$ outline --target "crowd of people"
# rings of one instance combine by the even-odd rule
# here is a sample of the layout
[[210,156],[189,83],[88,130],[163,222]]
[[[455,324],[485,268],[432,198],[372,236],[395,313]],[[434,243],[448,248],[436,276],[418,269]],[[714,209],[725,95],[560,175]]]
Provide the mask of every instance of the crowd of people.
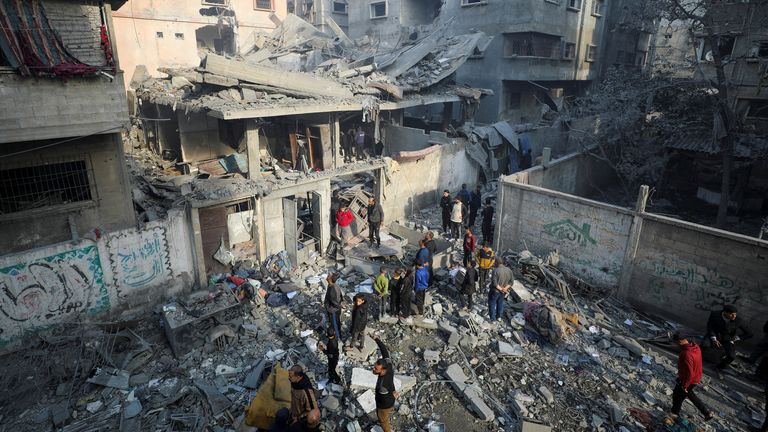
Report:
[[[348,338],[344,338],[341,320],[344,298],[336,273],[328,274],[324,306],[328,322],[326,340],[318,347],[328,357],[328,381],[339,385],[342,381],[337,371],[341,342],[347,340],[343,347],[346,351],[363,348],[369,317],[369,308],[375,308],[376,318],[395,317],[404,325],[424,316],[426,294],[433,287],[436,249],[435,233],[429,231],[420,242],[415,258],[409,265],[391,269],[382,266],[373,281],[373,294],[369,296],[359,293],[353,297]],[[482,244],[472,231],[482,202],[479,186],[471,193],[464,184],[461,190],[454,198],[446,189],[440,201],[443,236],[462,245],[462,266],[457,265],[458,304],[462,310],[472,309],[481,295],[487,299],[487,319],[492,323],[502,323],[506,301],[514,282],[514,274],[492,249],[494,208],[488,198],[481,213]],[[703,371],[702,346],[723,352],[715,369],[718,377],[724,380],[723,373],[737,357],[736,343],[752,336],[739,317],[736,307],[729,305],[712,313],[707,324],[707,333],[700,344],[695,343],[699,338],[678,333],[672,337],[679,347],[678,376],[673,393],[669,419],[679,416],[685,399],[689,399],[707,421],[716,415],[698,396]],[[377,335],[372,335],[382,355],[371,372],[378,376],[375,390],[377,415],[381,428],[386,432],[391,430],[390,419],[398,393],[393,382],[394,367],[386,347]],[[316,400],[307,395],[297,394],[296,408],[292,405],[289,417],[295,428],[282,430],[313,430],[319,422],[319,412],[316,408]],[[750,364],[759,364],[755,373],[757,378],[768,381],[768,321],[762,339],[747,358]],[[370,228],[368,240],[372,247],[380,246],[379,228],[384,215],[380,205],[371,198],[366,212]],[[348,209],[340,208],[336,220],[345,241],[352,235],[348,228],[353,215],[344,216]],[[291,387],[298,393],[306,390],[305,376],[299,367],[291,369]],[[768,432],[768,419],[757,431]],[[768,412],[768,383],[765,387],[766,407]]]

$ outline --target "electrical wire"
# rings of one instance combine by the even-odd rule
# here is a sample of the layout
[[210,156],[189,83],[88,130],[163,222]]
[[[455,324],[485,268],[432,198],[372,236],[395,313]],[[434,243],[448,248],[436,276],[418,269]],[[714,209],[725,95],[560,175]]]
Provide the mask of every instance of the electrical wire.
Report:
[[70,142],[78,140],[84,138],[104,133],[116,131],[124,129],[124,126],[116,126],[111,128],[76,137],[71,138],[59,141],[41,146],[35,148],[23,150],[11,153],[0,155],[0,158],[5,158],[36,151],[47,148]]

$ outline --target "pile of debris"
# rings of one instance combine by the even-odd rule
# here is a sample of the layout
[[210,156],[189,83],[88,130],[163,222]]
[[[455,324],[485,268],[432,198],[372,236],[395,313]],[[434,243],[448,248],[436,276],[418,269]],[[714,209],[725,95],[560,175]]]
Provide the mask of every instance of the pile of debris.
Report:
[[[373,275],[317,256],[301,267],[291,266],[286,254],[277,254],[259,266],[240,265],[227,274],[211,275],[210,289],[170,303],[139,320],[105,324],[92,323],[66,326],[39,338],[34,346],[4,357],[0,374],[5,391],[0,401],[3,430],[24,431],[166,430],[219,431],[245,430],[246,412],[275,367],[301,364],[317,386],[325,430],[369,431],[375,425],[372,366],[377,357],[375,342],[367,335],[363,349],[348,350],[339,363],[346,386],[327,384],[325,359],[318,349],[327,325],[323,308],[326,274],[336,271],[348,305],[355,293],[369,293]],[[450,429],[472,431],[633,431],[656,430],[665,418],[675,377],[675,354],[650,348],[663,345],[677,325],[647,317],[610,298],[598,298],[558,275],[553,260],[543,260],[527,252],[500,254],[518,278],[502,323],[489,322],[483,300],[467,311],[457,307],[455,276],[460,270],[457,264],[438,269],[426,300],[426,315],[406,321],[387,316],[369,323],[369,331],[378,333],[390,350],[395,367],[399,393],[393,428],[405,431]],[[723,383],[705,380],[700,393],[719,416],[707,424],[691,420],[706,431],[724,431],[745,428],[762,420],[761,401],[728,388]],[[457,263],[461,259],[460,243],[446,241],[448,262]],[[415,248],[407,247],[399,266],[412,261]],[[347,307],[342,318],[344,334],[351,315]],[[368,294],[374,309],[378,303],[374,294]]]

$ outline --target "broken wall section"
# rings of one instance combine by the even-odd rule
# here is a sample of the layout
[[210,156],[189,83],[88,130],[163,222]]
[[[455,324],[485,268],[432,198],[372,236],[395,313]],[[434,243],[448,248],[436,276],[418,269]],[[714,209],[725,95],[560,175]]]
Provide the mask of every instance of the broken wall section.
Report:
[[55,329],[59,324],[93,320],[102,320],[130,309],[145,309],[191,287],[193,270],[187,218],[183,209],[170,210],[166,220],[148,223],[142,230],[131,229],[101,234],[97,237],[83,239],[77,242],[68,242],[0,258],[0,328],[0,352],[11,350],[22,342],[24,338],[39,331]]

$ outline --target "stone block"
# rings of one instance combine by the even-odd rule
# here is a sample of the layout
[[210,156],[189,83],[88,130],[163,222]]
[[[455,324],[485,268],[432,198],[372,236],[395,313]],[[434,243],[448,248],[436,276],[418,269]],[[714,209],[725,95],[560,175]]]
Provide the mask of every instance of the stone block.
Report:
[[554,403],[554,396],[548,388],[544,386],[540,386],[539,388],[538,386],[537,392],[542,398],[546,403],[550,404]]
[[438,325],[436,321],[432,319],[427,318],[423,318],[421,319],[415,319],[413,320],[413,324],[417,327],[434,330],[438,330]]
[[376,409],[375,396],[374,391],[369,389],[358,397],[357,400],[363,410],[366,414],[372,412]]
[[523,349],[521,345],[517,344],[510,344],[506,342],[502,341],[498,341],[498,350],[500,355],[506,356],[510,356],[519,357],[523,356]]
[[477,391],[473,388],[466,385],[468,379],[463,370],[458,364],[452,364],[446,369],[445,374],[446,378],[452,381],[452,385],[456,391],[464,396],[464,397],[481,420],[488,421],[493,421],[495,417],[495,413],[485,402]]
[[423,357],[426,362],[431,365],[436,365],[440,360],[440,353],[436,351],[429,350],[425,350],[423,354]]
[[438,322],[438,328],[442,331],[449,334],[456,332],[457,332],[457,329],[447,320],[443,319]]

